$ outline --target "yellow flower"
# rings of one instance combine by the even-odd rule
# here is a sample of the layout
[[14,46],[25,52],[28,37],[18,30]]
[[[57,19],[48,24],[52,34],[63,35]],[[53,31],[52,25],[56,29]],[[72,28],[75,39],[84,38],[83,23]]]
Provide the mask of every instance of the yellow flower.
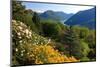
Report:
[[[33,50],[33,53],[30,53],[34,55],[34,57],[33,57],[35,61],[35,64],[43,64],[43,63],[63,63],[63,62],[77,62],[78,60],[73,57],[67,57],[66,55],[61,54],[61,52],[59,52],[58,50],[55,50],[52,46],[49,45],[34,45],[29,48],[32,48],[31,50]],[[35,58],[34,58],[35,57]]]

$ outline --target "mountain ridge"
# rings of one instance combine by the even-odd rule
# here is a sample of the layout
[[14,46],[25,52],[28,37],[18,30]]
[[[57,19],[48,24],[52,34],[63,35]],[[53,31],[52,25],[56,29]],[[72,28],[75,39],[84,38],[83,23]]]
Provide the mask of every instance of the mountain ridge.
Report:
[[90,29],[95,29],[96,20],[95,9],[97,8],[91,8],[93,9],[83,10],[85,11],[80,11],[75,14],[70,18],[66,21],[63,23],[69,25],[71,26],[76,25],[87,27]]
[[43,20],[49,19],[59,21],[63,21],[68,19],[74,14],[70,13],[68,14],[61,11],[56,11],[48,10],[44,12],[40,14],[39,13],[40,18],[45,19]]

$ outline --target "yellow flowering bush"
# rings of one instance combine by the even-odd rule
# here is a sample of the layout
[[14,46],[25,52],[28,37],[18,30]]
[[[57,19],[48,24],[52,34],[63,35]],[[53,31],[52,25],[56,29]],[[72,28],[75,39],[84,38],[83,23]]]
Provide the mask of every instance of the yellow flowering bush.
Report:
[[73,57],[67,57],[66,55],[62,54],[56,49],[53,48],[55,47],[48,45],[33,45],[28,48],[30,48],[29,51],[28,55],[29,57],[29,61],[33,61],[34,59],[34,63],[32,64],[39,64],[52,63],[58,63],[71,62],[76,62],[80,61],[76,59],[72,56]]

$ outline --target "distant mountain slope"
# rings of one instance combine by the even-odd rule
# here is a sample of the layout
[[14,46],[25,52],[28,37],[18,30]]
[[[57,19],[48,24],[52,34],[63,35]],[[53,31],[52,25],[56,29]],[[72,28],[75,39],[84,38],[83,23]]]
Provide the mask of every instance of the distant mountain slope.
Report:
[[96,16],[95,11],[96,8],[91,8],[93,9],[83,10],[85,11],[80,11],[74,15],[66,21],[65,20],[64,24],[71,25],[71,26],[74,25],[84,26],[90,28],[91,29],[95,29],[96,20]]
[[39,14],[41,18],[45,20],[46,18],[46,20],[49,19],[57,21],[63,21],[70,18],[73,14],[67,14],[63,12],[55,12],[51,10],[48,10],[43,13]]

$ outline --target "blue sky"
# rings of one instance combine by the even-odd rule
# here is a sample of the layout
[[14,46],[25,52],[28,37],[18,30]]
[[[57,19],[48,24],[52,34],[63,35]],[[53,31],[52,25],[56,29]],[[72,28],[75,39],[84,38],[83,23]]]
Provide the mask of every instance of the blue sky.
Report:
[[62,11],[66,13],[77,13],[79,11],[85,10],[93,8],[93,6],[85,6],[73,5],[69,5],[55,4],[51,4],[41,3],[27,2],[23,2],[22,4],[26,6],[26,9],[32,9],[34,11],[40,12],[41,13],[48,10],[58,11]]

